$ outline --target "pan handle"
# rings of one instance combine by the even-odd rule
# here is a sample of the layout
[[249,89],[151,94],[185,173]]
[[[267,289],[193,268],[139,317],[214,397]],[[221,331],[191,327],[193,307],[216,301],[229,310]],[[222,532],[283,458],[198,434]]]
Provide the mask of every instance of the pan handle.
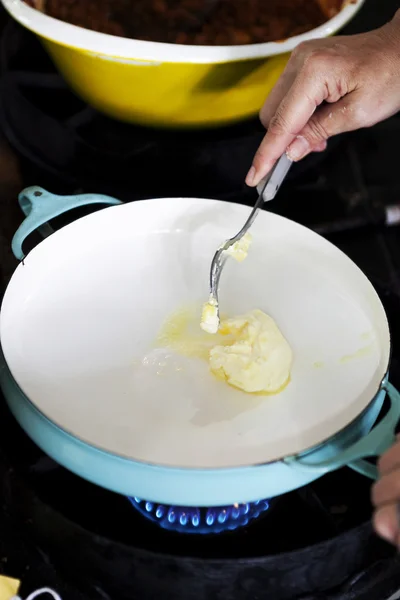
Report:
[[372,428],[370,432],[356,442],[350,447],[331,458],[320,462],[312,462],[308,457],[303,457],[297,456],[284,459],[285,463],[292,467],[303,469],[312,470],[323,473],[335,470],[344,466],[348,466],[360,473],[372,479],[378,479],[378,471],[376,466],[368,462],[365,457],[379,456],[389,448],[395,441],[395,432],[397,424],[400,419],[400,394],[394,386],[388,382],[384,382],[381,389],[385,390],[390,401],[390,406],[388,412],[378,425]]
[[52,219],[75,208],[92,204],[98,204],[117,205],[122,203],[121,201],[108,196],[97,194],[86,194],[63,196],[53,194],[38,186],[33,186],[25,189],[20,193],[18,199],[20,206],[26,217],[14,235],[12,242],[12,249],[13,253],[18,260],[23,260],[25,256],[22,246],[27,237],[34,231],[38,229],[45,238],[54,232],[48,223]]

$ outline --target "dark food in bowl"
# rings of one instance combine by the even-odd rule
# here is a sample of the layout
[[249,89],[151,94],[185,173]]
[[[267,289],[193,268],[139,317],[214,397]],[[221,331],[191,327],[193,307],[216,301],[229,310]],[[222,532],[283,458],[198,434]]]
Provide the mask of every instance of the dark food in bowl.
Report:
[[322,24],[342,9],[343,0],[28,0],[29,4],[55,18],[87,29],[132,39],[181,44],[206,45],[241,45],[283,40],[310,30]]

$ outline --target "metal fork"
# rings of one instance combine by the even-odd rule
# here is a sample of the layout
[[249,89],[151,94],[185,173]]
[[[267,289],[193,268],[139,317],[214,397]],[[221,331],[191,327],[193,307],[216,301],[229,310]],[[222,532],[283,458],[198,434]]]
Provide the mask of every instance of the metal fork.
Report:
[[266,177],[258,186],[259,195],[254,207],[249,217],[240,231],[233,237],[225,241],[219,248],[215,254],[212,261],[210,273],[210,300],[217,308],[219,318],[218,290],[220,278],[223,268],[228,257],[225,252],[246,234],[256,218],[263,203],[274,199],[280,187],[288,172],[292,162],[285,153],[281,157]]

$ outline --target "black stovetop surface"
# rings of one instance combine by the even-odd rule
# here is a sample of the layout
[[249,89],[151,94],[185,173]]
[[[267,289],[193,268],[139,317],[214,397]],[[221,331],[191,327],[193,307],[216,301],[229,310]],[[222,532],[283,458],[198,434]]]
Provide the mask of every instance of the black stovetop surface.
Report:
[[[347,469],[325,476],[313,484],[279,499],[261,520],[242,531],[210,539],[175,535],[156,528],[136,512],[126,499],[88,483],[59,467],[28,440],[10,415],[4,401],[0,397],[0,573],[23,578],[23,593],[48,584],[68,599],[101,598],[144,600],[161,597],[165,600],[291,600],[384,600],[400,587],[400,564],[393,550],[374,536],[370,522],[369,481]],[[0,124],[13,149],[0,142],[0,162],[8,164],[9,152],[18,164],[18,182],[4,184],[0,165],[0,262],[1,282],[3,290],[16,265],[10,251],[10,240],[21,219],[15,194],[22,186],[37,184],[59,193],[91,191],[113,194],[127,201],[153,196],[180,195],[207,196],[251,204],[255,195],[241,183],[262,132],[257,121],[218,131],[177,135],[121,126],[91,111],[69,93],[33,37],[6,20],[0,51],[2,74],[0,81]],[[391,379],[400,387],[400,234],[400,185],[397,174],[397,149],[400,130],[400,115],[381,124],[331,141],[326,152],[295,165],[277,200],[267,208],[314,228],[348,254],[371,279],[381,297],[389,317],[393,340]],[[390,17],[399,2],[369,0],[352,27],[356,30],[371,28]],[[66,223],[65,219],[51,223],[55,229]]]

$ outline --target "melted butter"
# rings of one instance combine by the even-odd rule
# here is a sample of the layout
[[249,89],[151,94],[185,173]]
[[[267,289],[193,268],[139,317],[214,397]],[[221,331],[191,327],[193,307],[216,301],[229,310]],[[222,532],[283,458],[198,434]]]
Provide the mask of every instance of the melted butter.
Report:
[[[291,380],[290,375],[287,380],[279,388],[272,392],[266,391],[248,392],[246,391],[245,393],[252,396],[273,396],[278,394],[282,392],[289,384]],[[227,377],[225,373],[221,368],[217,370],[211,370],[212,375],[218,380],[227,383],[231,387],[240,391],[243,392],[244,390],[228,381]]]
[[339,362],[343,364],[345,364],[353,360],[355,360],[361,358],[370,354],[372,350],[372,345],[368,345],[363,347],[359,349],[354,353],[349,355],[345,355],[340,358]]
[[[247,327],[246,322],[238,323],[234,320],[228,320],[223,316],[221,320],[221,326],[217,333],[211,335],[199,328],[199,307],[182,307],[171,315],[163,324],[156,340],[156,346],[169,349],[184,357],[200,359],[210,362],[212,351],[218,348],[227,349],[247,341]],[[272,390],[249,391],[231,381],[225,364],[223,368],[210,368],[212,375],[218,380],[223,381],[232,387],[252,396],[269,396],[278,394],[286,388],[290,381],[290,373],[282,384]],[[255,357],[256,364],[262,357]]]
[[[183,307],[175,312],[166,320],[162,326],[156,341],[156,345],[174,350],[176,353],[186,357],[203,359],[208,361],[210,350],[217,344],[222,343],[229,343],[229,336],[224,336],[220,333],[211,335],[199,329],[199,311],[193,307]],[[233,335],[231,343],[235,342],[234,341]]]
[[[270,396],[274,396],[281,393],[283,391],[284,391],[291,381],[291,377],[289,376],[287,380],[284,382],[282,386],[273,391],[266,391],[248,392],[244,392],[247,394],[253,396],[263,396],[261,397]],[[231,387],[235,389],[237,389],[243,392],[243,391],[245,391],[238,387],[227,381],[225,377],[224,376],[224,381]]]
[[235,339],[234,343],[226,343],[214,346],[210,353],[210,367],[212,371],[219,379],[223,379],[230,385],[248,393],[274,394],[278,393],[287,386],[292,363],[292,350],[273,319],[260,310],[256,309],[248,313],[221,322],[220,331],[232,335]]

